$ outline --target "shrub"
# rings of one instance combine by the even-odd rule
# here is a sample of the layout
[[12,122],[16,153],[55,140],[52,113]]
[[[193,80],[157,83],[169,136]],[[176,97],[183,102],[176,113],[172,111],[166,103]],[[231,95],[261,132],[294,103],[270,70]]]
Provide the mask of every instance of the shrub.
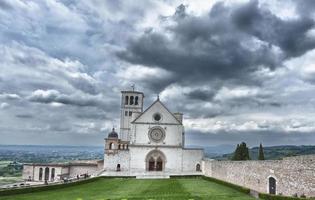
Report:
[[170,178],[177,178],[175,179],[182,178],[198,178],[196,179],[201,178],[202,178],[202,175],[181,175],[183,176],[179,175],[173,175],[175,176],[170,176]]
[[274,195],[262,193],[259,193],[259,198],[267,200],[301,200],[301,198],[295,197],[284,196]]

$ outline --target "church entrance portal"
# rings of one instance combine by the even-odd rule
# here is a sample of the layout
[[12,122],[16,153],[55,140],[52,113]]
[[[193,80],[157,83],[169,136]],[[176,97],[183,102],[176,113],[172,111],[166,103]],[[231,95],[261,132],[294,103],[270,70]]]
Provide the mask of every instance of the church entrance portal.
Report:
[[152,150],[154,151],[149,152],[146,158],[146,170],[149,171],[164,171],[165,165],[166,160],[164,155],[161,151],[157,150]]

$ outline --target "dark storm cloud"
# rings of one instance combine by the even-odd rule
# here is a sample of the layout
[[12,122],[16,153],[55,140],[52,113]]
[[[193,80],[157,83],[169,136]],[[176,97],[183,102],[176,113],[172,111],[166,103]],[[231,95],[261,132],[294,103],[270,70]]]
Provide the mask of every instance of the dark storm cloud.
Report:
[[205,101],[211,101],[215,95],[216,93],[213,91],[205,90],[197,89],[199,90],[194,90],[186,94],[186,96],[187,96],[191,99],[195,99]]
[[5,1],[0,1],[0,9],[6,10],[10,10],[13,9],[12,5],[9,3]]
[[106,113],[101,112],[96,110],[97,111],[89,112],[82,112],[75,114],[76,117],[82,119],[98,119],[102,120],[109,119],[109,120],[112,118],[108,118],[106,114]]
[[289,20],[285,21],[274,15],[270,11],[258,8],[258,1],[254,0],[247,4],[237,9],[233,12],[232,17],[234,23],[237,27],[243,31],[248,34],[256,37],[263,41],[267,42],[268,44],[278,46],[281,50],[285,52],[286,57],[294,57],[299,56],[303,54],[309,50],[315,48],[315,39],[306,36],[307,31],[314,27],[314,20],[307,16],[297,19]]
[[33,115],[29,114],[16,114],[15,117],[25,119],[30,119],[34,117]]
[[106,102],[102,99],[102,97],[93,96],[85,97],[81,95],[82,96],[72,96],[64,94],[62,94],[59,92],[55,90],[46,90],[48,91],[40,90],[36,90],[32,95],[28,97],[28,100],[32,102],[45,103],[45,104],[52,103],[57,103],[82,107],[90,106],[91,107],[97,107],[103,109],[104,109],[108,106]]
[[94,83],[83,77],[79,76],[80,77],[72,77],[68,79],[68,81],[71,85],[77,89],[78,89],[86,93],[90,94],[95,95],[99,93],[99,91],[96,85],[96,83]]
[[131,39],[125,51],[118,52],[117,55],[124,60],[134,64],[140,64],[152,67],[159,67],[174,73],[177,83],[188,83],[209,82],[209,80],[232,80],[238,84],[245,84],[264,81],[255,79],[250,75],[263,67],[273,69],[281,65],[282,61],[286,58],[302,55],[307,51],[315,47],[315,40],[307,37],[305,33],[315,26],[311,19],[304,17],[292,20],[284,20],[279,18],[269,11],[264,8],[258,7],[258,2],[254,0],[248,3],[230,7],[226,6],[222,3],[216,3],[207,15],[199,16],[190,15],[185,12],[185,8],[181,5],[177,10],[174,16],[166,18],[163,21],[172,22],[171,25],[165,25],[165,31],[147,31],[137,38]]

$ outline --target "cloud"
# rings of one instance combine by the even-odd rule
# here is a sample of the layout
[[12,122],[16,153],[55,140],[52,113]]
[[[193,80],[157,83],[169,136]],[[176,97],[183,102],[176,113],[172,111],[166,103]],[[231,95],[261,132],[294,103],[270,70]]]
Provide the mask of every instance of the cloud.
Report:
[[67,105],[80,106],[84,107],[86,106],[97,107],[101,109],[105,109],[108,106],[106,102],[102,100],[102,96],[86,96],[70,95],[62,94],[58,91],[54,90],[35,90],[27,99],[32,102],[44,103],[47,104],[54,103],[58,103]]
[[257,0],[252,0],[247,4],[237,9],[233,12],[232,16],[234,23],[238,28],[246,33],[255,37],[262,41],[267,42],[269,45],[273,45],[280,48],[282,52],[284,52],[285,57],[296,57],[302,55],[309,50],[313,49],[315,46],[315,38],[308,37],[306,33],[314,27],[314,20],[306,16],[300,18],[288,20],[283,20],[279,18],[273,14],[268,10],[259,8]]
[[30,114],[17,114],[15,115],[17,118],[28,119],[32,119],[34,116]]
[[213,91],[206,90],[196,89],[198,90],[194,90],[186,94],[189,98],[193,99],[197,99],[205,101],[209,100],[208,101],[213,99],[215,95],[215,92]]
[[275,137],[278,143],[295,143],[301,143],[302,139],[313,141],[315,89],[313,68],[314,52],[314,2],[306,0],[302,2],[288,1],[213,1],[194,0],[187,3],[180,0],[170,1],[144,1],[136,5],[132,0],[104,1],[62,1],[50,0],[42,1],[2,0],[0,6],[0,105],[6,109],[1,109],[0,115],[1,143],[16,143],[87,144],[102,144],[104,135],[114,126],[119,127],[120,90],[130,89],[130,85],[135,84],[136,89],[145,93],[145,107],[149,106],[160,93],[160,98],[171,111],[183,112],[188,141],[200,142],[239,143],[240,138],[249,138],[253,142],[264,138],[270,145],[273,141],[267,137]]
[[0,109],[5,109],[9,107],[11,105],[5,102],[4,102],[0,104]]
[[180,5],[177,9],[174,15],[169,17],[163,18],[162,24],[162,30],[151,29],[151,31],[146,32],[130,41],[125,51],[118,52],[117,55],[122,59],[133,64],[138,64],[167,70],[175,75],[171,80],[185,84],[202,82],[203,83],[216,80],[236,81],[237,84],[255,84],[263,82],[259,78],[254,79],[253,73],[265,68],[274,69],[282,66],[282,63],[285,59],[302,55],[309,50],[315,48],[315,39],[307,37],[306,33],[314,27],[313,19],[305,18],[282,20],[265,8],[259,7],[257,1],[253,0],[247,3],[234,6],[228,6],[221,2],[214,5],[209,13],[199,16],[195,16],[186,12],[186,6]]
[[3,93],[1,95],[0,93],[0,98],[6,99],[9,100],[17,100],[22,98],[17,94],[13,94]]

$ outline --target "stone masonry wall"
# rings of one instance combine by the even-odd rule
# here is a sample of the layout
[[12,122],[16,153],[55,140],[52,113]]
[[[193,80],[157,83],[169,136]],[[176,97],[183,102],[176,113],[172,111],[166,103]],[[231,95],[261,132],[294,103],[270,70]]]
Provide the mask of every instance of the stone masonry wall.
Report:
[[310,156],[301,156],[283,159],[284,160],[252,161],[226,161],[204,160],[202,164],[204,175],[215,178],[239,185],[261,192],[269,193],[269,178],[272,177],[276,179],[276,194],[280,194],[290,196],[296,194],[301,197],[302,193],[308,197],[315,196],[315,155]]

